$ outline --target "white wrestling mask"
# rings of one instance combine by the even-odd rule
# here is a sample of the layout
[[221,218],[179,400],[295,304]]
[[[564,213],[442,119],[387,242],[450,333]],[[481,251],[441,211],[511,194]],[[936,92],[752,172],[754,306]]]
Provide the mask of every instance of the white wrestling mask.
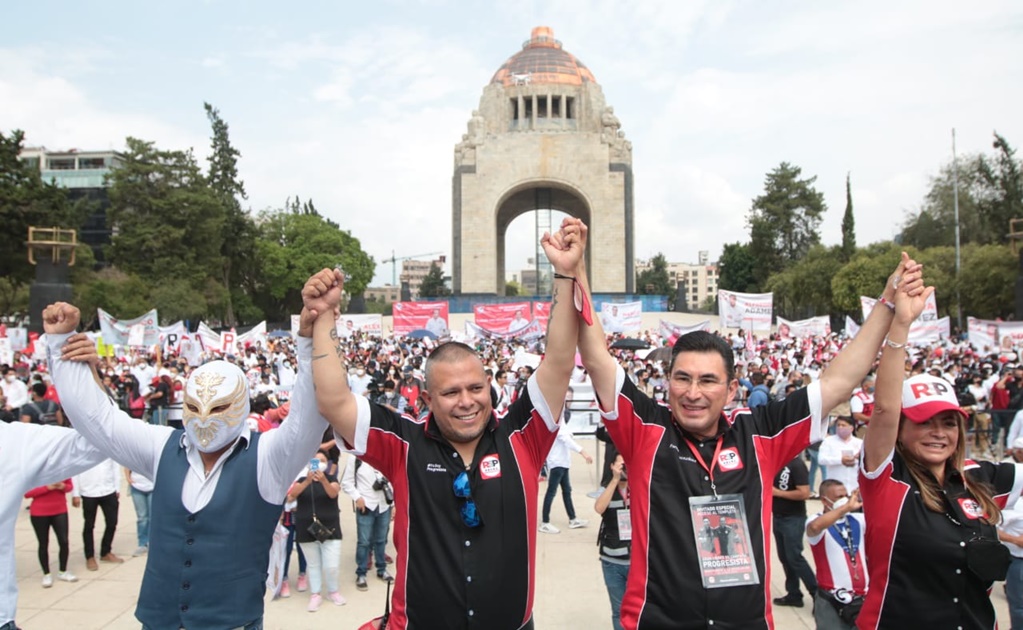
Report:
[[245,421],[249,414],[249,395],[247,381],[243,372],[235,365],[226,361],[218,360],[204,364],[192,372],[185,384],[183,410],[183,426],[190,441],[202,452],[215,452],[229,445],[237,439],[247,425]]

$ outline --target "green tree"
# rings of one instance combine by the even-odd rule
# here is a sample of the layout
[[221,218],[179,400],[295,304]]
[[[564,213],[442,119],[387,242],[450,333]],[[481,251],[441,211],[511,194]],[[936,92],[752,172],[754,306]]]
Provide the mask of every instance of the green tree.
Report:
[[981,157],[979,170],[981,178],[988,186],[990,195],[981,201],[980,208],[983,224],[992,237],[989,243],[1001,243],[1005,241],[1005,235],[1009,230],[1010,219],[1023,218],[1023,178],[1019,161],[1015,156],[1015,151],[1004,137],[995,132],[993,146],[996,151],[994,159]]
[[754,199],[748,217],[751,238],[750,251],[756,262],[753,272],[759,286],[764,287],[770,274],[782,270],[804,257],[811,247],[819,242],[818,229],[827,208],[822,194],[813,187],[816,176],[800,180],[801,168],[783,162],[766,176],[763,194]]
[[756,261],[751,252],[749,245],[736,242],[724,245],[722,256],[718,263],[718,285],[720,289],[738,292],[755,292],[759,289],[754,273]]
[[86,208],[83,204],[70,204],[65,190],[57,185],[43,181],[38,168],[18,159],[23,147],[24,133],[16,129],[9,135],[0,134],[0,251],[4,252],[0,259],[0,312],[9,313],[20,301],[17,296],[27,293],[24,289],[34,277],[34,267],[28,262],[26,244],[29,226],[77,229],[84,221]]
[[96,324],[97,308],[101,308],[119,318],[130,319],[141,315],[154,307],[148,294],[152,285],[144,281],[136,275],[128,274],[114,267],[106,267],[96,271],[89,271],[87,276],[74,284],[74,303],[81,309],[84,328],[90,328]]
[[269,318],[282,319],[302,310],[301,289],[310,275],[326,267],[331,268],[340,264],[350,277],[345,284],[345,290],[351,295],[361,295],[373,276],[375,268],[373,259],[362,250],[359,240],[316,213],[310,204],[278,210],[262,212],[258,220],[259,236],[256,242],[256,253],[259,269],[251,288],[254,301]]
[[[254,269],[253,255],[256,232],[254,221],[242,207],[240,200],[246,198],[244,184],[238,177],[237,163],[241,153],[231,145],[227,123],[221,118],[218,110],[208,103],[203,104],[211,126],[212,134],[208,178],[209,186],[219,202],[224,220],[224,237],[221,245],[220,280],[224,288],[223,297],[224,308],[223,319],[225,325],[232,326],[236,324],[235,299],[245,300],[243,296],[237,294],[236,270]],[[249,299],[245,310],[250,314],[258,311],[253,310]]]
[[185,280],[195,291],[204,291],[207,279],[221,268],[221,250],[224,238],[225,218],[222,203],[209,187],[191,152],[158,150],[152,143],[128,137],[121,167],[112,171],[109,177],[111,206],[106,217],[114,235],[106,257],[115,266],[148,282],[157,283],[172,279]]
[[436,263],[433,263],[429,271],[422,281],[419,291],[419,296],[424,298],[429,297],[442,297],[451,295],[451,290],[445,283],[441,269]]
[[832,295],[834,311],[852,316],[858,316],[861,312],[860,296],[877,297],[900,260],[901,250],[906,249],[912,257],[917,253],[914,248],[904,248],[892,242],[880,242],[860,249],[855,256],[838,271],[831,280]]
[[638,292],[642,294],[661,295],[671,298],[675,292],[667,269],[668,263],[663,253],[658,252],[650,261],[650,267],[637,274],[636,287]]
[[847,174],[846,188],[847,202],[841,225],[842,231],[842,238],[841,253],[844,261],[848,261],[855,253],[856,249],[855,220],[853,212],[853,203],[851,193],[851,186],[850,175]]
[[962,248],[962,266],[958,285],[960,289],[964,314],[982,319],[1007,318],[1014,314],[1015,285],[1018,267],[1018,259],[1007,245],[982,245],[968,244]]
[[516,296],[523,295],[523,289],[521,285],[516,281],[512,280],[506,282],[505,293],[506,296]]
[[[905,245],[921,248],[940,246],[953,246],[955,241],[955,166],[951,161],[942,166],[938,174],[930,179],[930,184],[920,209],[907,215],[898,240]],[[992,196],[992,191],[982,175],[982,155],[962,156],[958,161],[958,193],[960,238],[962,243],[977,243],[1000,242],[1000,234],[993,234],[986,225],[980,206]],[[1000,229],[1007,229],[1007,224]]]
[[843,250],[839,245],[828,249],[821,245],[814,245],[803,259],[781,272],[771,275],[765,287],[767,291],[774,293],[773,301],[776,314],[788,319],[801,319],[813,316],[831,314],[834,310],[832,294],[832,279],[843,266]]

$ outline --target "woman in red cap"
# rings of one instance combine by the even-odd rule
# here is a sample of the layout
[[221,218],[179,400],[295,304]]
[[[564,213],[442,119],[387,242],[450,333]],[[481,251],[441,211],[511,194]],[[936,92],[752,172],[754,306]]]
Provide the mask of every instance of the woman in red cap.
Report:
[[1023,486],[1023,473],[1017,475],[1017,465],[966,461],[965,412],[959,407],[953,385],[940,377],[922,373],[905,380],[905,349],[910,325],[923,310],[926,298],[934,290],[918,281],[899,286],[894,303],[895,317],[882,350],[875,391],[875,410],[864,439],[860,483],[867,529],[865,540],[869,578],[869,590],[856,623],[859,628],[995,628],[995,614],[988,593],[995,579],[1004,579],[1009,560],[1007,549],[999,543],[997,528],[1003,507],[1016,501]]

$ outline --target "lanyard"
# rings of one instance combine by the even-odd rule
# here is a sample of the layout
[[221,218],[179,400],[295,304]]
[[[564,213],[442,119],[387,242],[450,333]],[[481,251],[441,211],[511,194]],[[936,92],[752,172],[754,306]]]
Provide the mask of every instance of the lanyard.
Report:
[[723,434],[718,439],[710,467],[708,467],[698,449],[694,446],[690,440],[684,438],[686,443],[697,461],[709,475],[711,489],[715,498],[719,498],[714,481],[714,469],[718,464],[718,460],[723,442]]
[[627,485],[624,489],[619,489],[619,493],[623,500],[625,509],[629,509],[630,505],[630,492]]

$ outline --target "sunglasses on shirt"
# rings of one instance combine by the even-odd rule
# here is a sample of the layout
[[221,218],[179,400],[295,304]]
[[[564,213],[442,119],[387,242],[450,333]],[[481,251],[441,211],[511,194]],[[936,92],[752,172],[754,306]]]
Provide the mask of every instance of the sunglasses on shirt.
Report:
[[460,510],[460,514],[463,522],[467,527],[474,528],[482,525],[482,521],[476,505],[471,496],[471,490],[469,478],[466,471],[462,471],[455,479],[453,483],[453,491],[456,497],[463,500]]

